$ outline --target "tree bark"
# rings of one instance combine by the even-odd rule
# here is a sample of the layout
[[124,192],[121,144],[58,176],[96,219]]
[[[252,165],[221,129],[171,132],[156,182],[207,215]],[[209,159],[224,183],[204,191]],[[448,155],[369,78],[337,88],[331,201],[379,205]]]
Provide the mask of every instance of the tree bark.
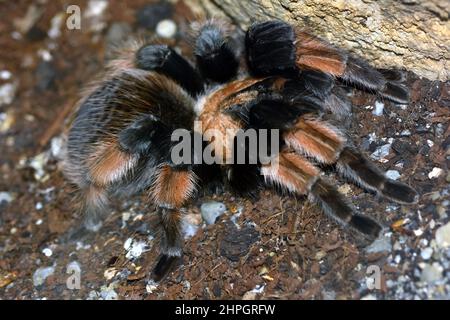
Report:
[[364,58],[377,67],[389,67],[409,70],[432,80],[450,80],[450,24],[449,19],[450,1],[445,0],[304,0],[186,0],[195,13],[211,16],[226,16],[243,29],[253,22],[271,19],[281,19],[302,27],[314,34],[328,40],[332,43]]

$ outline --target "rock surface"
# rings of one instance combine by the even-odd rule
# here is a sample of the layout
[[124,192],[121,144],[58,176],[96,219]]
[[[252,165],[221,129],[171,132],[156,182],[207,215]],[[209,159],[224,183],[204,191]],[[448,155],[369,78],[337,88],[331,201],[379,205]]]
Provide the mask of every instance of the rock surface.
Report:
[[391,67],[407,69],[432,80],[450,80],[450,26],[449,22],[450,2],[443,0],[432,0],[428,1],[406,0],[399,1],[391,0],[338,0],[334,1],[322,0],[306,0],[302,1],[286,0],[251,0],[247,1],[233,0],[188,0],[189,5],[201,14],[217,15],[227,16],[243,27],[247,26],[253,21],[274,18],[282,19],[303,27],[339,46],[363,57],[378,67]]

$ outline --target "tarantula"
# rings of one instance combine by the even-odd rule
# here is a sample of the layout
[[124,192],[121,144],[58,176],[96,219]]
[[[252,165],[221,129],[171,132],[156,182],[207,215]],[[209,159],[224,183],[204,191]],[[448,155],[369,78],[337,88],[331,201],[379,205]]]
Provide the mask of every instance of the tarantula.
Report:
[[[141,44],[130,47],[116,60],[111,63],[105,77],[91,89],[80,103],[70,125],[64,171],[69,180],[80,188],[84,226],[90,230],[98,231],[103,217],[108,210],[108,198],[119,193],[126,196],[145,191],[157,208],[162,235],[161,254],[151,276],[159,281],[182,254],[181,217],[180,208],[192,197],[200,186],[223,179],[230,188],[240,193],[254,193],[264,186],[272,185],[293,195],[305,195],[329,216],[371,238],[376,238],[382,229],[379,223],[359,213],[322,174],[323,166],[334,166],[339,174],[365,189],[400,203],[416,203],[418,194],[406,184],[389,179],[355,147],[342,128],[342,122],[351,112],[350,104],[341,88],[343,84],[354,86],[398,103],[408,103],[409,92],[401,83],[400,73],[390,70],[376,70],[364,61],[282,21],[271,21],[253,24],[242,37],[233,37],[233,27],[221,21],[210,20],[194,24],[194,51],[196,67],[169,46],[160,44]],[[184,128],[193,136],[214,129],[220,132],[230,129],[279,129],[280,150],[271,150],[271,156],[277,161],[236,164],[226,162],[219,164],[174,163],[170,155],[174,145],[170,135],[177,128]],[[237,141],[207,136],[201,148],[209,147],[217,158],[226,160],[233,156]],[[202,123],[201,133],[193,127],[196,120]]]

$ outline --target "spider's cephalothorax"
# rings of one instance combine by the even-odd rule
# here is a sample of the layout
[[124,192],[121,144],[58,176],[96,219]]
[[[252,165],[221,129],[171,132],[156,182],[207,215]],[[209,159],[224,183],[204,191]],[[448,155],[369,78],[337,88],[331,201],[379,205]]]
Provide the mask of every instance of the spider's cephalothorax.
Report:
[[[160,258],[153,272],[154,279],[161,279],[175,260],[182,255],[181,218],[180,209],[195,193],[197,189],[223,173],[224,181],[234,190],[241,193],[253,193],[265,185],[273,185],[294,195],[307,195],[310,200],[318,204],[329,216],[371,238],[377,237],[382,227],[373,220],[357,212],[354,208],[321,173],[321,165],[334,165],[338,173],[364,188],[401,203],[413,203],[417,201],[417,193],[405,184],[386,178],[383,173],[353,146],[349,138],[335,126],[351,112],[350,104],[340,88],[341,84],[350,84],[370,91],[398,103],[407,103],[409,93],[400,83],[401,78],[395,71],[379,71],[357,58],[281,21],[272,21],[254,24],[247,30],[243,48],[238,48],[231,28],[222,22],[209,21],[195,25],[194,51],[197,68],[168,46],[151,44],[139,45],[126,51],[123,56],[112,62],[104,79],[91,90],[81,102],[69,129],[64,171],[69,180],[79,187],[82,198],[82,210],[85,214],[85,228],[98,231],[112,194],[132,195],[140,191],[146,192],[158,209],[162,233]],[[208,135],[211,129],[221,133],[243,129],[279,129],[280,150],[271,150],[272,162],[231,164],[237,141]],[[219,165],[175,163],[170,155],[175,143],[171,139],[172,131],[182,128],[194,135],[202,135],[215,156],[225,162]],[[200,133],[194,126],[195,120],[201,122]],[[238,57],[237,51],[245,52],[245,60]]]

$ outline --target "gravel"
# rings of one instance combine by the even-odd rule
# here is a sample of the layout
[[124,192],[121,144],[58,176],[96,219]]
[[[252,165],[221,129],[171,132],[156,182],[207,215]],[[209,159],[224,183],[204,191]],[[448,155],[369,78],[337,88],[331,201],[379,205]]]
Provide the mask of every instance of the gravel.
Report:
[[54,266],[51,266],[47,267],[43,267],[39,268],[34,272],[33,277],[33,283],[35,287],[36,287],[40,286],[44,284],[46,279],[50,276],[54,274],[55,271],[55,267]]
[[207,202],[202,204],[200,208],[201,212],[201,215],[204,221],[209,225],[214,224],[219,217],[225,213],[227,209],[226,208],[225,204],[224,204],[220,202],[213,201],[211,202]]

